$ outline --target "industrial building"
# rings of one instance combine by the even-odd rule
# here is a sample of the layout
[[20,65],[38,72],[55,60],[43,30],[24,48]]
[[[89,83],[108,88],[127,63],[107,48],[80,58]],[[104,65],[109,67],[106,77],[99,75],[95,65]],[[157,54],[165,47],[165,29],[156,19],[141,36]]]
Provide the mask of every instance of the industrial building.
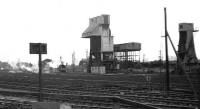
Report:
[[102,15],[100,16],[99,16],[92,18],[89,19],[89,26],[82,34],[82,38],[90,38],[90,52],[89,59],[88,72],[95,73],[104,73],[112,71],[112,70],[117,68],[118,70],[120,67],[120,62],[125,61],[129,61],[134,62],[139,61],[139,52],[141,49],[141,43],[131,42],[132,43],[116,44],[115,46],[113,42],[114,38],[111,34],[111,31],[109,27],[110,25],[110,16],[108,15]]
[[117,58],[117,60],[122,61],[131,61],[136,62],[140,60],[140,54],[139,56],[141,48],[141,43],[133,42],[129,42],[131,43],[116,44],[115,43],[114,48],[115,58]]
[[194,30],[194,28],[193,23],[180,23],[179,26],[179,41],[178,50],[178,54],[180,58],[180,61],[186,63],[186,64],[191,63],[198,63],[198,60],[196,56],[195,48],[194,43],[193,32],[197,32],[199,30]]

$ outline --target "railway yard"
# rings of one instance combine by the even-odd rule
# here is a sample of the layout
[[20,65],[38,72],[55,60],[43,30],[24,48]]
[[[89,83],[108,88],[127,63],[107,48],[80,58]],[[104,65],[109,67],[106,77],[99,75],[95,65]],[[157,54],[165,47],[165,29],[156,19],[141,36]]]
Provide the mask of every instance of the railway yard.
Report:
[[[122,109],[156,109],[160,108],[169,109],[196,109],[199,102],[197,98],[199,98],[200,86],[199,74],[191,74],[189,75],[191,79],[198,96],[196,97],[191,89],[189,84],[184,75],[171,75],[170,78],[171,83],[170,86],[170,91],[166,93],[164,85],[164,75],[156,74],[151,74],[151,82],[149,83],[146,82],[145,74],[107,74],[103,75],[91,74],[68,73],[64,74],[43,74],[43,83],[42,96],[44,101],[56,102],[69,104],[73,109]],[[37,101],[38,93],[38,75],[33,73],[11,73],[1,72],[0,77],[0,87],[1,101],[0,107],[3,109],[31,109],[31,102]]]
[[[153,1],[143,0],[142,2],[129,0],[125,2],[121,0],[117,1],[111,0],[107,1],[103,0],[77,0],[73,1],[67,0],[34,1],[22,0],[17,1],[13,0],[0,0],[0,34],[2,42],[0,47],[1,51],[0,58],[0,109],[200,109],[200,49],[198,35],[200,25],[198,12],[199,8],[197,0],[189,1],[175,1],[171,0]],[[167,14],[167,7],[169,7],[169,17]],[[80,38],[86,40],[81,42]],[[163,14],[160,10],[163,8]]]

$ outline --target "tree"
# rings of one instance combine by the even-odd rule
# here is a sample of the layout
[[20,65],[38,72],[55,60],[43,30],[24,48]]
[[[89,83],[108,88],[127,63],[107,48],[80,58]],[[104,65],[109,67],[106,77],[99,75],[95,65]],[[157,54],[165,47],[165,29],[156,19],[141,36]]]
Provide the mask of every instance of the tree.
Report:
[[7,62],[1,62],[0,60],[0,69],[3,70],[11,70],[12,68],[12,66]]

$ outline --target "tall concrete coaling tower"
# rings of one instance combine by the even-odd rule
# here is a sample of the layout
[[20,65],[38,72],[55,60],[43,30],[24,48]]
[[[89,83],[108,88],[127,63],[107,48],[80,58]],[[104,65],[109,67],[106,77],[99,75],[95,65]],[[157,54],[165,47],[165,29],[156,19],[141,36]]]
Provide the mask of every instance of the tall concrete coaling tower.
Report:
[[108,71],[111,67],[113,60],[113,56],[114,52],[113,48],[113,36],[111,36],[111,31],[109,27],[110,25],[110,16],[108,15],[103,15],[95,17],[89,19],[89,26],[82,34],[82,38],[90,38],[90,50],[89,61],[88,72],[91,72],[91,68],[97,68],[97,69],[101,68],[106,69],[103,71]]

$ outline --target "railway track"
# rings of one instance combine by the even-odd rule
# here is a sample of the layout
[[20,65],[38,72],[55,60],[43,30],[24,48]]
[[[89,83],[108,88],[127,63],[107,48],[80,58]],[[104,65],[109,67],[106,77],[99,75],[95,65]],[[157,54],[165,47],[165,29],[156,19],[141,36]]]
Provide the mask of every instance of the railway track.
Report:
[[[49,93],[44,92],[46,93],[43,93],[43,98],[45,101],[49,101],[66,102],[73,106],[76,109],[76,108],[81,107],[81,109],[89,109],[93,108],[98,109],[115,109],[115,107],[116,105],[121,108],[126,109],[133,109],[131,108],[138,109],[158,109],[158,108],[144,104],[137,102],[136,102],[119,97],[115,96],[108,96],[90,95],[86,95],[68,94],[67,94]],[[38,93],[37,92],[29,91],[21,91],[5,90],[0,92],[4,94],[5,95],[23,97],[37,98]]]
[[[145,81],[143,76],[136,77],[132,76],[137,80],[132,80],[127,76],[121,78],[113,76],[106,76],[98,77],[94,75],[87,76],[83,75],[79,77],[73,75],[70,77],[65,78],[61,76],[55,75],[55,77],[51,75],[45,75],[44,79],[43,90],[44,94],[46,94],[45,99],[48,100],[52,100],[51,98],[55,101],[69,101],[67,102],[74,101],[70,103],[75,107],[76,102],[79,103],[77,108],[80,108],[82,106],[86,108],[91,105],[92,106],[94,105],[90,102],[84,102],[88,100],[80,100],[74,98],[69,100],[64,98],[60,96],[56,97],[56,96],[52,97],[54,95],[61,95],[63,94],[73,96],[71,95],[76,95],[80,97],[87,96],[113,96],[132,101],[133,102],[138,102],[146,105],[169,109],[167,108],[182,109],[193,109],[198,106],[199,101],[195,99],[191,90],[186,90],[189,86],[185,81],[181,83],[182,78],[177,79],[172,81],[171,88],[172,89],[167,96],[160,88],[161,83],[155,83],[160,80],[153,80],[151,84],[151,89],[148,89]],[[16,76],[10,75],[10,79],[6,78],[0,79],[0,87],[8,89],[22,90],[31,91],[35,91],[35,93],[27,93],[25,97],[33,98],[37,98],[37,92],[38,88],[37,81],[37,76],[35,75],[32,76],[28,75],[21,75]],[[8,93],[20,97],[19,95],[23,96],[25,95],[13,92]],[[195,81],[195,84],[198,86],[200,83],[199,81]],[[4,92],[0,91],[0,93],[5,95],[9,92]],[[98,104],[104,104],[105,100],[104,102],[96,103]],[[122,80],[127,77],[129,79]],[[177,90],[177,88],[185,90]],[[106,106],[101,107],[105,108]],[[127,108],[129,107],[124,106]]]
[[[121,93],[115,93],[118,92],[120,92],[120,90],[115,90],[113,89],[113,92],[109,90],[102,90],[98,92],[91,90],[93,91],[78,91],[64,90],[48,88],[43,88],[43,92],[44,94],[48,93],[48,95],[51,94],[59,95],[60,94],[76,95],[81,96],[86,96],[84,95],[91,96],[115,96],[130,100],[135,102],[139,102],[145,104],[153,106],[164,107],[168,107],[168,108],[173,106],[175,108],[179,109],[183,108],[184,109],[188,108],[189,109],[193,109],[198,106],[198,100],[187,98],[177,98],[169,97],[167,98],[162,95],[162,94],[157,92],[155,93],[147,91],[139,91],[131,92],[130,94],[130,90],[121,90]],[[24,91],[25,87],[27,91],[36,91],[33,93],[28,93],[30,94],[29,96],[25,95],[28,97],[33,98],[37,98],[37,87],[18,86],[13,86],[5,85],[8,87],[12,87],[16,89],[23,89]],[[8,92],[3,90],[1,90],[0,93],[5,95]],[[13,96],[22,95],[17,92],[16,95],[14,94]],[[171,92],[171,94],[174,94],[174,92]],[[48,98],[51,98],[47,96],[46,98],[50,99]],[[10,92],[9,95],[13,93],[11,92]],[[23,93],[27,93],[29,92],[25,92]],[[0,85],[1,87],[2,85],[2,84]],[[177,92],[176,95],[178,95]],[[56,98],[54,97],[53,97],[54,99]],[[182,92],[181,94],[183,94]],[[63,101],[62,99],[61,101]]]

